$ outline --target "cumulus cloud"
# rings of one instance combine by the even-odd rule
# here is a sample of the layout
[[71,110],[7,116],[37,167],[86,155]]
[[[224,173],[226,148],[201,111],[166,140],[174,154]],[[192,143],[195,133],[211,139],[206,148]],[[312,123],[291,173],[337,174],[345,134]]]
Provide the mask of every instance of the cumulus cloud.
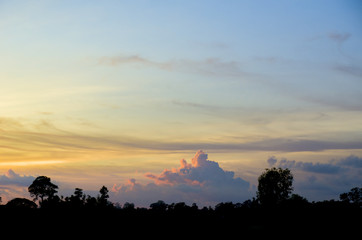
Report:
[[28,186],[32,183],[35,178],[33,176],[29,176],[21,175],[16,173],[11,169],[9,169],[4,175],[0,175],[0,186],[7,185],[14,185],[27,187]]
[[220,185],[238,185],[242,188],[249,187],[249,184],[240,178],[234,178],[234,172],[230,171],[226,171],[221,168],[217,162],[208,160],[208,155],[201,150],[196,153],[196,154],[191,160],[191,165],[183,158],[180,162],[180,167],[176,169],[175,167],[171,170],[166,169],[160,174],[158,176],[153,174],[146,174],[146,176],[155,181],[156,184],[166,184],[175,185],[180,184],[195,185],[204,186],[213,185],[211,186]]
[[135,179],[130,179],[127,183],[113,186],[113,190],[114,198],[120,201],[131,201],[136,202],[142,199],[144,206],[160,199],[171,202],[184,201],[188,203],[196,202],[201,205],[212,205],[222,201],[231,201],[238,202],[243,201],[251,197],[250,184],[246,181],[239,177],[235,177],[233,171],[226,171],[221,168],[217,162],[209,160],[207,154],[200,150],[194,156],[189,164],[185,159],[180,160],[180,165],[178,168],[166,169],[159,174],[147,173],[144,175],[152,181],[150,184],[138,184]]
[[267,162],[270,167],[274,166],[277,161],[276,157],[275,156],[271,156],[273,157],[268,158]]
[[13,198],[18,197],[29,197],[29,194],[27,190],[28,186],[32,183],[35,178],[36,177],[21,175],[16,173],[11,169],[9,169],[5,174],[1,175],[0,176],[0,195],[2,198],[3,203],[5,203]]
[[335,163],[336,164],[340,166],[350,167],[357,168],[362,168],[362,158],[358,157],[354,155],[351,155],[347,157],[340,160],[334,161]]

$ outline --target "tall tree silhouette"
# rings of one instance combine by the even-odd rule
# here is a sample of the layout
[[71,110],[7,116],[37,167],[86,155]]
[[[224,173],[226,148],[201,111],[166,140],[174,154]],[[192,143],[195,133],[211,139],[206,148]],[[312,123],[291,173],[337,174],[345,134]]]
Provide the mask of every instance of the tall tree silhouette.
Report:
[[99,193],[100,191],[100,196],[98,198],[98,202],[99,206],[104,207],[108,206],[109,204],[108,200],[109,196],[108,194],[109,190],[108,191],[107,187],[103,186],[100,190]]
[[258,177],[258,186],[257,197],[261,205],[267,207],[271,207],[276,206],[283,201],[287,200],[293,189],[292,184],[293,180],[293,176],[289,169],[275,168],[267,169]]
[[54,196],[57,192],[58,186],[52,183],[50,178],[45,176],[38,176],[28,188],[28,192],[29,192],[31,197],[34,197],[34,200],[38,200],[40,197],[40,205],[42,205],[45,199],[50,199],[54,197]]

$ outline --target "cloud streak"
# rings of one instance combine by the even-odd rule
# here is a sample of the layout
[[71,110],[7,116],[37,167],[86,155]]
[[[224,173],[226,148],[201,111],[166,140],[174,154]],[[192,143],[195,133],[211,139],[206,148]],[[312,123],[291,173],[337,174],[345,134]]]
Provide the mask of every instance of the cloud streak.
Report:
[[103,56],[98,59],[98,65],[102,65],[115,67],[119,67],[127,65],[133,65],[143,67],[150,67],[162,70],[184,72],[193,73],[210,76],[217,76],[236,77],[240,77],[248,74],[242,70],[241,65],[238,61],[224,61],[219,58],[207,58],[203,60],[191,60],[187,59],[171,60],[160,62],[155,61],[138,55],[119,55],[117,56]]
[[351,37],[351,34],[349,33],[342,33],[332,32],[327,35],[329,39],[335,42],[340,45],[344,43],[346,41]]
[[99,58],[98,63],[99,65],[118,66],[119,66],[127,64],[133,64],[141,66],[153,67],[158,68],[165,70],[172,70],[173,66],[172,62],[169,62],[161,63],[149,60],[138,55],[133,55],[125,56],[119,55],[121,56],[103,57]]
[[327,163],[323,163],[315,162],[317,163],[296,161],[292,160],[282,159],[278,161],[274,156],[270,157],[267,161],[270,166],[275,166],[283,168],[295,169],[307,172],[327,174],[335,174],[345,172],[350,168],[358,169],[362,167],[362,158],[352,155],[347,157],[339,160],[334,160]]
[[[269,151],[292,152],[319,151],[341,149],[362,149],[362,145],[360,140],[346,141],[335,141],[283,138],[266,138],[258,141],[238,142],[228,140],[220,142],[206,141],[163,141],[152,139],[138,138],[127,136],[115,136],[103,134],[78,134],[60,129],[55,126],[51,122],[46,124],[46,129],[30,129],[21,122],[7,118],[2,126],[0,121],[0,148],[3,153],[3,158],[10,158],[6,161],[10,161],[17,153],[19,161],[24,161],[23,156],[28,153],[34,154],[38,153],[43,158],[48,156],[47,160],[60,160],[58,159],[49,159],[49,155],[43,153],[53,154],[58,153],[65,158],[67,155],[82,154],[93,151],[118,152],[129,150],[166,151],[193,151],[196,149],[211,149],[217,151]],[[197,105],[191,107],[200,108],[207,108],[211,106]],[[36,158],[31,161],[38,161],[43,159]],[[190,103],[174,103],[184,105]],[[11,123],[8,128],[6,123]]]
[[349,64],[351,65],[345,65],[339,64],[334,66],[333,65],[333,69],[340,72],[356,77],[360,79],[361,81],[362,77],[362,67],[358,66],[359,65],[355,65]]

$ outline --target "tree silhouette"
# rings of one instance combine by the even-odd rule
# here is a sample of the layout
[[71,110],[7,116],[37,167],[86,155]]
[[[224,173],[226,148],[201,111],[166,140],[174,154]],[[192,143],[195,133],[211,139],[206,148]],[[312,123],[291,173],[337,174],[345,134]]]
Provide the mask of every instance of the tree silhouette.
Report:
[[66,202],[68,202],[71,207],[76,208],[83,207],[85,205],[85,201],[86,197],[83,193],[83,190],[79,188],[75,188],[74,194],[69,197],[66,197]]
[[358,206],[361,206],[362,202],[362,188],[358,187],[353,187],[348,193],[344,193],[340,194],[340,200],[345,202],[352,203]]
[[274,167],[270,169],[267,169],[259,176],[258,181],[258,186],[257,197],[261,205],[267,207],[273,207],[288,199],[293,189],[292,184],[293,180],[293,176],[289,169],[276,168]]
[[93,208],[97,207],[97,200],[96,198],[89,195],[88,195],[86,199],[86,201],[85,206],[89,208]]
[[134,203],[132,203],[126,202],[123,207],[124,210],[131,211],[135,209],[135,207]]
[[124,203],[123,208],[114,206],[109,200],[109,190],[104,186],[99,190],[99,194],[95,197],[84,194],[82,188],[76,188],[72,196],[66,197],[56,195],[58,186],[50,182],[50,178],[43,176],[36,178],[29,188],[30,194],[39,200],[40,208],[34,202],[27,199],[17,198],[11,200],[5,205],[0,205],[0,225],[5,229],[3,222],[13,227],[27,227],[26,233],[31,233],[36,229],[42,229],[42,233],[46,232],[54,235],[54,226],[62,226],[62,231],[69,231],[68,239],[74,233],[80,233],[83,238],[88,238],[83,234],[90,234],[93,238],[95,233],[107,233],[112,229],[122,226],[126,229],[144,229],[148,231],[162,231],[183,225],[187,222],[203,235],[208,234],[213,237],[216,231],[230,233],[232,237],[241,232],[254,234],[259,237],[262,232],[269,233],[281,228],[283,236],[291,236],[302,229],[325,234],[329,232],[334,235],[338,232],[342,233],[355,233],[361,226],[360,216],[362,212],[361,201],[362,188],[358,187],[353,188],[348,192],[340,195],[340,201],[331,200],[319,202],[310,202],[305,198],[297,194],[292,194],[292,187],[293,177],[289,169],[273,168],[264,171],[260,176],[257,197],[242,203],[222,202],[213,206],[199,208],[194,202],[191,207],[184,202],[179,202],[168,204],[161,200],[151,204],[149,208],[140,208],[129,202]]
[[44,202],[45,198],[51,199],[57,192],[58,186],[52,183],[50,178],[45,176],[38,176],[28,188],[28,192],[29,192],[31,197],[34,197],[34,200],[38,200],[40,197],[40,206]]
[[110,205],[109,201],[108,203],[109,194],[108,196],[109,189],[108,191],[107,187],[103,186],[100,190],[99,193],[100,191],[100,196],[98,198],[98,205],[101,207],[105,207]]
[[166,210],[168,206],[164,201],[160,200],[157,201],[157,202],[150,204],[150,209],[154,210],[155,211],[161,212],[166,211]]

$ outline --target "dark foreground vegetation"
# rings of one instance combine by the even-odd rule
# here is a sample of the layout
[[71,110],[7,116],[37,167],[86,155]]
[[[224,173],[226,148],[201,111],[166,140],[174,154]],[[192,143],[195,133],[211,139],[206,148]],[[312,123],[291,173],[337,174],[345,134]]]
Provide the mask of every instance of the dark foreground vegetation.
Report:
[[292,185],[293,177],[289,169],[273,168],[265,171],[259,178],[259,183],[256,198],[239,203],[225,202],[220,203],[213,207],[198,207],[195,203],[190,206],[182,202],[168,204],[161,200],[150,204],[149,208],[136,208],[133,203],[126,203],[122,206],[110,202],[107,188],[102,186],[97,197],[86,196],[82,189],[76,188],[73,195],[66,197],[56,195],[58,187],[52,183],[50,178],[43,176],[37,177],[28,189],[33,201],[23,198],[16,198],[10,201],[5,205],[0,205],[0,228],[5,230],[16,229],[14,233],[18,237],[25,236],[53,238],[60,237],[74,238],[79,237],[111,237],[115,239],[126,238],[139,238],[147,236],[179,237],[186,236],[193,238],[197,236],[208,237],[215,237],[220,236],[238,238],[251,234],[255,237],[268,235],[282,238],[320,235],[321,236],[334,236],[338,234],[355,236],[360,235],[362,211],[362,188],[358,187],[352,188],[349,192],[340,194],[340,201],[333,200],[317,202],[311,202],[299,195],[293,193]]

